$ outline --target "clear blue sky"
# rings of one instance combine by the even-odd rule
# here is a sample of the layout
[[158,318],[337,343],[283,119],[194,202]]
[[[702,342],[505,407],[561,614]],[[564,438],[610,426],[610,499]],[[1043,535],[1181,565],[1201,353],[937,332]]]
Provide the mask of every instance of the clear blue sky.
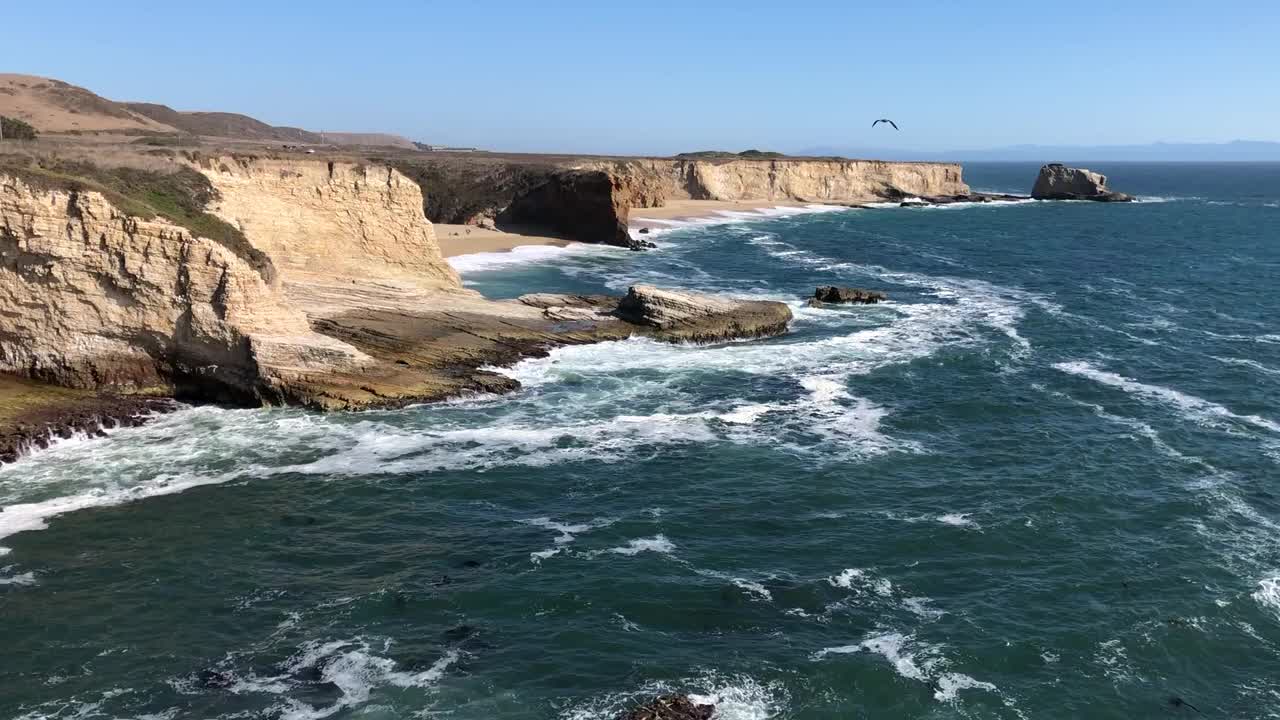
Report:
[[[215,109],[247,113],[266,121],[315,129],[389,131],[431,142],[511,150],[658,153],[710,148],[791,150],[818,145],[928,149],[967,149],[1013,144],[1098,144],[1249,139],[1280,141],[1280,1],[1263,2],[893,2],[556,2],[552,0],[509,2],[52,2],[10,2],[0,14],[0,69],[62,78],[114,99],[156,101],[184,110]],[[881,116],[897,119],[902,133],[867,126]]]

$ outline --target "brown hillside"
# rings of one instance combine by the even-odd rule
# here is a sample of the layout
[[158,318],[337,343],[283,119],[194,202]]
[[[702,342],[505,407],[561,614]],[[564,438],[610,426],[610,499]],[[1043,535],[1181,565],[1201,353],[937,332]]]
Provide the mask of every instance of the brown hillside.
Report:
[[0,115],[19,118],[31,124],[41,133],[109,131],[175,132],[175,128],[134,112],[122,104],[105,99],[86,89],[57,80],[21,74],[0,74]]
[[297,128],[272,126],[246,115],[222,112],[181,112],[164,105],[152,103],[131,102],[123,104],[128,108],[155,121],[169,125],[189,134],[247,140],[305,143],[322,143],[320,135]]

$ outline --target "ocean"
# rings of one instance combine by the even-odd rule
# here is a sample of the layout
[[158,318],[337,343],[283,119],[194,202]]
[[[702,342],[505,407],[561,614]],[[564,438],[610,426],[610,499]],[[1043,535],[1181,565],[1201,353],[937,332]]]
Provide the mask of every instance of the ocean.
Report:
[[[399,410],[325,415],[295,410],[186,409],[105,438],[66,440],[0,471],[0,716],[19,718],[398,718],[607,720],[659,692],[685,692],[717,705],[716,718],[1049,718],[1280,717],[1280,215],[1280,165],[1098,164],[1115,188],[1142,197],[1139,203],[1038,202],[863,210],[816,207],[723,215],[714,220],[665,224],[648,254],[585,245],[459,259],[467,284],[497,298],[541,291],[617,293],[636,282],[788,301],[797,315],[790,334],[773,339],[698,347],[635,340],[561,349],[504,370],[525,385],[518,393]],[[1036,175],[1034,164],[973,164],[965,177],[977,190],[1026,192]],[[823,283],[885,290],[891,301],[877,306],[807,308],[802,299]]]

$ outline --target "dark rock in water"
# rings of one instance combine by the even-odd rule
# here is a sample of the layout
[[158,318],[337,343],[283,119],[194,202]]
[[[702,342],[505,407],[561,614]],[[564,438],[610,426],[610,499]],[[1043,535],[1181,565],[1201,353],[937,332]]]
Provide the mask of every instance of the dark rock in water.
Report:
[[649,234],[650,232],[650,228],[645,227],[647,228],[643,228],[639,229],[638,233],[641,234]]
[[714,705],[697,705],[685,695],[667,695],[659,697],[648,703],[620,716],[618,720],[709,720],[714,712]]
[[473,559],[469,559],[461,562],[461,567],[473,569],[483,566],[481,562]]
[[1041,168],[1031,194],[1032,198],[1044,200],[1090,200],[1106,202],[1127,202],[1135,200],[1132,196],[1113,191],[1108,187],[1106,176],[1081,168],[1073,168],[1057,163],[1050,163]]
[[881,292],[862,289],[833,286],[819,286],[815,291],[813,299],[821,303],[845,303],[874,304],[887,299],[887,295]]
[[235,681],[234,675],[228,671],[212,669],[205,669],[197,673],[196,678],[197,683],[202,687],[208,689],[226,689],[234,685]]

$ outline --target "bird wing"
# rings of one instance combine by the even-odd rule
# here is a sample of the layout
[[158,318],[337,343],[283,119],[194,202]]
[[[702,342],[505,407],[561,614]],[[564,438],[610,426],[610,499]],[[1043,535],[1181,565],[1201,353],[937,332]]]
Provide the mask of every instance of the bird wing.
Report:
[[888,120],[889,124],[894,127],[895,130],[899,130],[898,125],[897,127],[896,123],[891,120]]
[[875,120],[872,125],[873,128],[883,120]]

